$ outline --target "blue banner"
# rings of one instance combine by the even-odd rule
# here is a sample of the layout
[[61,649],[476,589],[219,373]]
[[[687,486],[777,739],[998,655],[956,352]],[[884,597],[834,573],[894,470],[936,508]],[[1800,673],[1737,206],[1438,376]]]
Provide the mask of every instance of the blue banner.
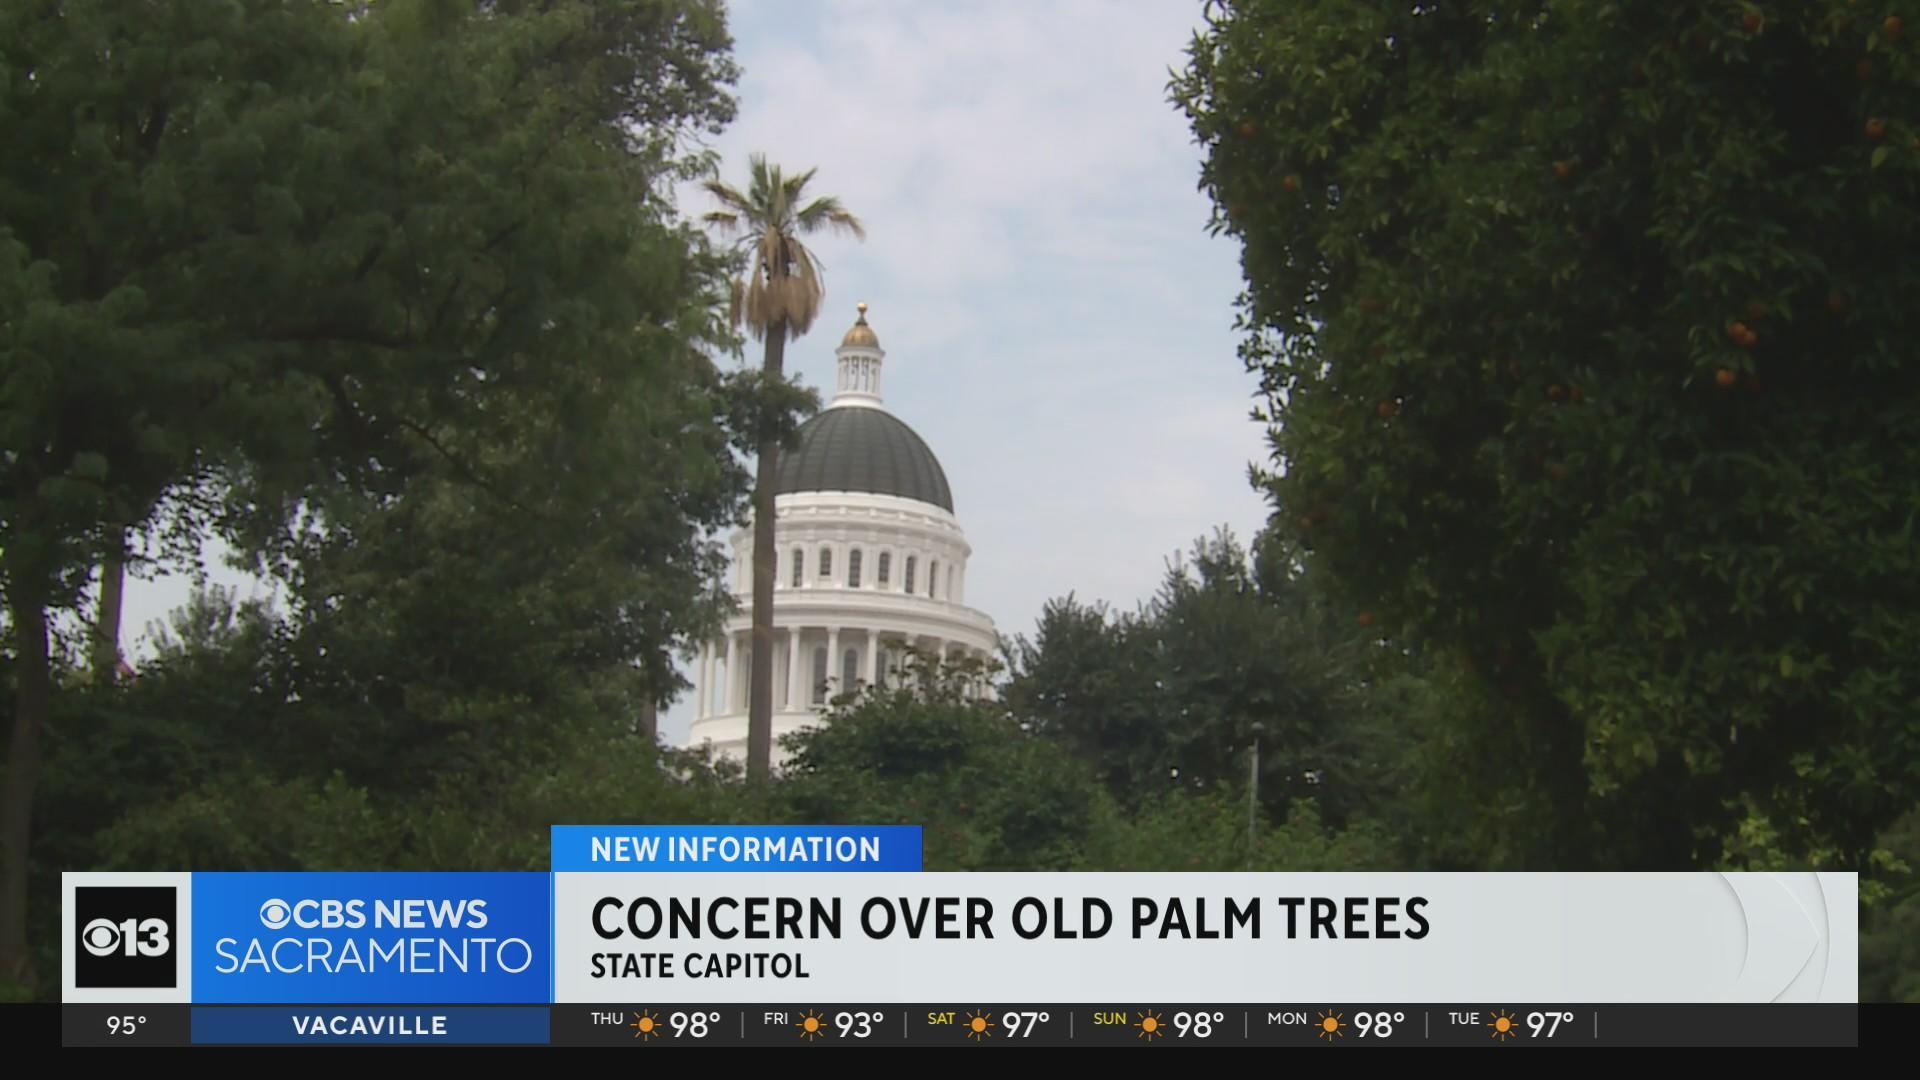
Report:
[[212,1045],[271,1044],[547,1044],[550,1039],[550,1010],[543,1007],[473,1007],[408,1010],[387,1008],[243,1007],[192,1008],[191,1013],[191,1043]]
[[551,878],[543,873],[368,873],[195,873],[191,879],[193,1003],[544,1004],[551,994]]
[[808,872],[918,872],[922,870],[921,826],[552,826],[550,867],[553,872]]

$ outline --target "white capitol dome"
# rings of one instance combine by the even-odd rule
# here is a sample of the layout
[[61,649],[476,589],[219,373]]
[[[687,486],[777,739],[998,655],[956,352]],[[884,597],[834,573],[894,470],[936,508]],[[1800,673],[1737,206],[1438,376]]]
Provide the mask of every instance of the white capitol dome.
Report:
[[[998,643],[991,618],[965,604],[968,545],[957,519],[946,474],[924,440],[882,405],[880,386],[884,354],[860,304],[859,317],[838,348],[837,392],[829,407],[800,427],[797,449],[784,452],[778,463],[775,506],[777,558],[773,734],[777,764],[780,737],[819,722],[819,714],[833,696],[863,685],[889,685],[899,677],[907,646],[931,657],[991,659]],[[688,745],[709,744],[722,755],[744,760],[747,740],[751,623],[752,529],[750,525],[734,533],[732,589],[741,606],[725,627],[724,639],[702,648],[695,673],[696,713]]]

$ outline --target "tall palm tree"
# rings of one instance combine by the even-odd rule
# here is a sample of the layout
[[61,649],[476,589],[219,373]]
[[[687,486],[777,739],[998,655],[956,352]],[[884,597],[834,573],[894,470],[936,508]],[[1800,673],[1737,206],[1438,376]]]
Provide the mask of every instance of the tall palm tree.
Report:
[[[864,226],[832,196],[805,200],[805,190],[817,169],[788,176],[758,153],[749,160],[749,187],[744,193],[714,176],[703,184],[723,209],[706,214],[704,220],[725,235],[732,235],[750,259],[747,276],[734,282],[731,316],[734,327],[745,326],[755,339],[764,341],[763,372],[771,379],[782,379],[785,344],[810,330],[824,297],[820,263],[799,238],[824,230],[865,238]],[[751,781],[765,781],[771,774],[772,730],[773,595],[776,572],[774,486],[780,445],[778,438],[766,431],[759,435],[754,515],[752,622],[749,695],[748,774]]]

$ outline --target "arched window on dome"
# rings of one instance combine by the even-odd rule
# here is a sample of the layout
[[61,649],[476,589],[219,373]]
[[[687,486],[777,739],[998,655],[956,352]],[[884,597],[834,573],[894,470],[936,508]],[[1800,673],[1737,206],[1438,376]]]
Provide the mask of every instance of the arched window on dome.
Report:
[[861,571],[862,553],[861,549],[855,548],[850,550],[848,561],[848,576],[847,583],[849,588],[859,588],[861,583]]
[[860,656],[859,649],[850,648],[844,651],[842,662],[842,680],[841,687],[843,692],[849,691],[858,685],[859,681],[858,673]]
[[929,578],[928,582],[930,598],[937,598],[937,585],[938,581],[939,565],[937,561],[932,561],[929,566]]
[[823,545],[819,554],[819,564],[818,573],[821,578],[830,578],[832,574],[832,548]]
[[883,551],[878,556],[876,579],[876,584],[878,588],[884,589],[889,585],[890,573],[891,553]]
[[827,694],[829,659],[827,647],[821,646],[815,648],[813,655],[813,687],[811,700],[814,705],[825,704]]
[[916,568],[916,556],[908,555],[905,560],[903,586],[906,593],[910,594],[914,593],[916,586],[915,576]]
[[803,582],[804,568],[804,549],[797,547],[792,550],[791,587],[800,588]]

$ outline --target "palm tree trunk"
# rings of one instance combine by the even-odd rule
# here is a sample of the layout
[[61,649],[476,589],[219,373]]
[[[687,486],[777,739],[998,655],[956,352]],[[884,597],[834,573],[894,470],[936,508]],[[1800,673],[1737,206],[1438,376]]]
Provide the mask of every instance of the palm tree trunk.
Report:
[[110,685],[117,679],[121,656],[119,649],[126,567],[126,534],[122,530],[101,563],[100,602],[94,629],[94,646],[91,664],[93,676],[97,684]]
[[[773,682],[773,602],[777,563],[775,532],[775,486],[780,442],[769,430],[759,433],[754,515],[752,622],[750,668],[748,745],[748,781],[765,783],[771,776]],[[770,381],[783,378],[784,349],[787,328],[784,319],[766,329],[763,372]]]

